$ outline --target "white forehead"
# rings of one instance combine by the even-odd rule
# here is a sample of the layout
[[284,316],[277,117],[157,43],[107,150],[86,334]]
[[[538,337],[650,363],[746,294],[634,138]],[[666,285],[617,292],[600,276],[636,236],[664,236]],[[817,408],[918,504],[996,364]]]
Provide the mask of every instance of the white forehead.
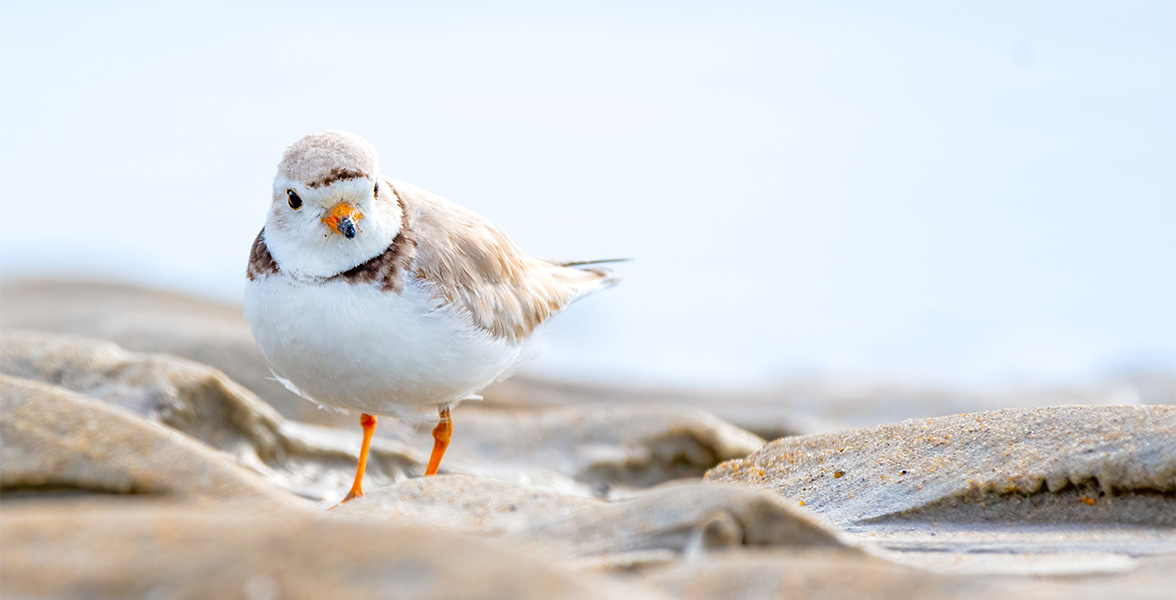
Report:
[[310,188],[326,187],[338,181],[362,177],[373,181],[379,174],[378,156],[374,147],[360,136],[343,131],[329,131],[305,136],[287,148],[279,165],[275,180],[296,182]]
[[354,202],[370,197],[374,198],[375,183],[365,177],[361,177],[350,179],[338,179],[325,186],[313,187],[306,186],[300,182],[286,179],[279,175],[275,178],[273,187],[275,203],[283,206],[287,201],[286,189],[294,189],[304,202],[315,203],[324,206],[328,206],[336,202],[345,200]]

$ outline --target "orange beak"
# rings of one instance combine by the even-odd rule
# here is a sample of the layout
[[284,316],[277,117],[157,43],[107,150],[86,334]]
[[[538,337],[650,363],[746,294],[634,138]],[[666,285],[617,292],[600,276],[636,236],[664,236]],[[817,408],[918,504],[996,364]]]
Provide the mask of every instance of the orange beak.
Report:
[[353,206],[349,204],[341,202],[333,207],[326,217],[321,219],[331,230],[350,239],[354,238],[357,233],[356,223],[363,218],[363,214]]

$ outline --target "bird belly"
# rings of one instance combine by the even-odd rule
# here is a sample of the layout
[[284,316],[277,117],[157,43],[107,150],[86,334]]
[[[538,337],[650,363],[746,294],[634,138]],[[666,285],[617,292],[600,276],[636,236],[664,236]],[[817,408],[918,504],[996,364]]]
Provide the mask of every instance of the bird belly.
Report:
[[341,281],[303,282],[282,273],[246,282],[245,314],[261,351],[277,375],[295,385],[301,394],[320,404],[372,413],[405,416],[405,411],[424,405],[451,404],[467,398],[494,381],[510,375],[533,351],[533,343],[518,344],[494,337],[472,325],[470,317],[455,307],[442,305],[426,283],[408,279],[400,292],[385,290],[375,284],[357,284]]

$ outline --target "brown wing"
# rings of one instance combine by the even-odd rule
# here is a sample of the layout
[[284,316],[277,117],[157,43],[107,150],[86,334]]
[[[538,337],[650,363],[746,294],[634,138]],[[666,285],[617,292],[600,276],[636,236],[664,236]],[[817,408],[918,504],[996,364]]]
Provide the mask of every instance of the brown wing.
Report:
[[432,283],[446,300],[468,311],[475,325],[498,337],[518,342],[524,339],[540,324],[578,298],[616,282],[609,271],[603,269],[585,270],[567,267],[523,254],[504,234],[483,218],[427,191],[399,181],[387,179],[386,183],[395,191],[405,209],[406,221],[417,241],[414,271],[416,276]]

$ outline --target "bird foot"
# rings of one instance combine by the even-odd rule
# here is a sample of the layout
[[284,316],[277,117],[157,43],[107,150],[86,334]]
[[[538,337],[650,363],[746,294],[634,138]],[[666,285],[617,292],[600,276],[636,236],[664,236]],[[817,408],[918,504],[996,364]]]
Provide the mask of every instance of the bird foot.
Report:
[[348,492],[348,493],[342,500],[335,505],[331,506],[328,510],[332,510],[356,498],[363,496],[362,490],[354,489],[354,488]]

